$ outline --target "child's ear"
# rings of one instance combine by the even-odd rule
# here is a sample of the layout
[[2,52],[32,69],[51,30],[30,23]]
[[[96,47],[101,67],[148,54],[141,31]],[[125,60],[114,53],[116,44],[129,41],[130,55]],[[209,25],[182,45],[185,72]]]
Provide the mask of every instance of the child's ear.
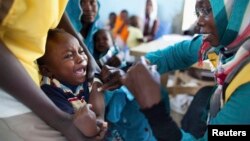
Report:
[[52,78],[53,74],[52,74],[49,69],[46,65],[42,65],[40,66],[39,67],[39,71],[41,75],[46,76],[50,78]]

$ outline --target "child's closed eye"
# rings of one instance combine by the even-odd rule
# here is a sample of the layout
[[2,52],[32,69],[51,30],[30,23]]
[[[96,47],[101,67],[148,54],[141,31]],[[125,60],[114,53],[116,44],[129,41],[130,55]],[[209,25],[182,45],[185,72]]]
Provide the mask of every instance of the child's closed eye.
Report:
[[72,52],[68,52],[64,55],[64,59],[69,59],[73,58],[73,53]]
[[79,49],[78,53],[84,55],[85,53],[83,49]]

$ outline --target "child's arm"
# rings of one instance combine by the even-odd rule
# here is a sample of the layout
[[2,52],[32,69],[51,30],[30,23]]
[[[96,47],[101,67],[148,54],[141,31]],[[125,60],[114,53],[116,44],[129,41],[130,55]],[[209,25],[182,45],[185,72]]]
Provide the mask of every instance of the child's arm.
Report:
[[86,46],[81,39],[75,30],[70,21],[68,16],[67,15],[65,11],[60,22],[58,26],[60,28],[62,28],[66,31],[71,34],[78,39],[78,40],[80,44],[83,48],[85,53],[88,57],[89,62],[88,63],[88,78],[92,80],[92,79],[94,76],[94,74],[100,72],[100,69],[92,55],[90,54]]
[[96,114],[98,120],[99,119],[104,120],[105,109],[104,96],[102,92],[98,92],[97,90],[101,85],[102,84],[98,82],[94,82],[92,85],[92,89],[90,93],[89,102],[89,103],[93,105],[93,110]]
[[107,124],[104,120],[105,108],[104,97],[103,93],[98,91],[97,89],[101,86],[101,83],[97,81],[95,82],[93,82],[91,91],[89,99],[89,103],[93,105],[93,110],[96,114],[97,119],[96,120],[97,126],[99,127],[100,131],[96,137],[94,138],[99,139],[103,139],[106,133],[107,129]]

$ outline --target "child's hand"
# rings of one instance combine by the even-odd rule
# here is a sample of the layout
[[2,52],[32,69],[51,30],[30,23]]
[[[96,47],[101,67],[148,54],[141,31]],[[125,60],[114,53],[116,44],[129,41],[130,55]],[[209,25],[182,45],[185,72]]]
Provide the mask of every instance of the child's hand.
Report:
[[99,88],[99,91],[109,90],[113,90],[120,87],[122,85],[121,80],[122,76],[124,76],[124,71],[118,68],[112,67],[106,65],[104,66],[103,67],[101,71],[101,78],[104,83],[102,87]]
[[87,105],[83,107],[75,113],[74,118],[74,123],[77,128],[86,136],[89,137],[93,137],[97,135],[100,131],[100,129],[97,125],[96,116],[96,114],[91,110],[92,106],[91,104],[87,104]]
[[144,39],[142,38],[137,38],[137,42],[139,43],[143,43],[144,41]]
[[120,66],[122,62],[120,58],[116,56],[112,56],[107,62],[106,64],[110,66],[117,67],[119,67]]

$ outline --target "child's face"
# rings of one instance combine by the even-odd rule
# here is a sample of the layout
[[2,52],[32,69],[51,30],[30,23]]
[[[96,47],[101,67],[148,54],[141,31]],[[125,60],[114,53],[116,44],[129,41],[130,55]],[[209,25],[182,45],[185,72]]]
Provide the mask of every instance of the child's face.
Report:
[[95,45],[95,49],[99,52],[104,53],[102,52],[107,52],[111,46],[113,46],[112,38],[111,37],[110,33],[109,33],[105,31],[101,31],[103,32],[99,32],[96,38]]
[[130,24],[135,27],[139,27],[139,22],[137,17],[135,16],[134,16],[130,18]]
[[65,33],[63,33],[56,36],[59,36],[57,41],[47,43],[50,46],[46,52],[47,54],[47,59],[45,60],[48,60],[46,65],[50,75],[51,78],[51,76],[62,82],[72,85],[78,85],[84,82],[86,78],[87,64],[88,59],[77,39],[70,35]]
[[111,14],[109,18],[109,19],[111,23],[115,23],[116,19],[116,15],[115,14]]

